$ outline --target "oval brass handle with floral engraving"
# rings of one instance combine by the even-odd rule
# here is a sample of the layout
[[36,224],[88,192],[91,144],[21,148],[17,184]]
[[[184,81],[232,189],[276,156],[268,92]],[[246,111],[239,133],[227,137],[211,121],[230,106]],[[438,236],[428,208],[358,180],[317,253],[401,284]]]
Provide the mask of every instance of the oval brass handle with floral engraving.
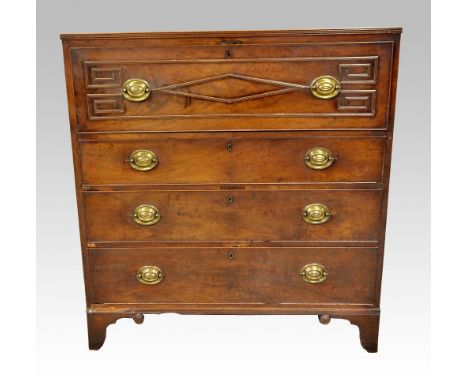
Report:
[[333,163],[336,158],[333,155],[328,149],[320,147],[315,147],[307,152],[304,158],[304,162],[308,167],[313,169],[320,170],[330,167]]
[[335,78],[331,76],[326,75],[324,76],[320,76],[313,80],[310,86],[312,94],[316,97],[320,99],[331,99],[335,97],[339,93],[341,89],[341,85],[339,81]]
[[148,82],[142,79],[128,79],[124,84],[122,89],[122,93],[124,97],[128,100],[132,102],[140,102],[146,100],[150,96],[151,90],[149,86]]
[[325,205],[319,203],[315,203],[306,206],[303,211],[303,215],[302,216],[304,221],[309,224],[322,224],[326,222],[331,218],[331,214],[329,210]]
[[151,266],[147,265],[140,268],[137,273],[137,280],[140,282],[144,284],[148,284],[152,285],[160,283],[163,279],[164,275],[162,271],[159,267],[155,266]]
[[140,205],[134,209],[133,213],[132,218],[134,222],[140,225],[152,225],[156,223],[160,220],[161,216],[159,212],[158,208],[151,205]]
[[299,274],[303,280],[308,283],[320,283],[324,281],[328,278],[328,274],[326,269],[323,265],[315,263],[311,263],[313,264],[308,264],[303,267]]
[[132,153],[127,161],[132,168],[138,171],[148,171],[152,169],[157,166],[158,162],[155,153],[149,150],[137,150]]

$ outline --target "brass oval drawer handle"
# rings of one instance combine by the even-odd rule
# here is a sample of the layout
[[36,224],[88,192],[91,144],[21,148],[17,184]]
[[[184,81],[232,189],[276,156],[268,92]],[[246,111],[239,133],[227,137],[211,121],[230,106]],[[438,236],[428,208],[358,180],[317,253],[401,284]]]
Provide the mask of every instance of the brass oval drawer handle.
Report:
[[161,216],[159,212],[158,208],[151,205],[140,205],[134,209],[132,217],[135,223],[142,225],[152,225],[156,223],[160,220]]
[[127,161],[132,168],[138,171],[148,171],[152,169],[157,166],[158,162],[155,153],[149,150],[137,150],[132,153]]
[[146,100],[149,96],[151,92],[148,82],[142,79],[128,79],[124,84],[122,89],[122,93],[124,97],[128,100],[132,102],[140,102]]
[[324,76],[320,76],[313,80],[310,86],[312,94],[316,97],[320,99],[330,99],[335,97],[339,93],[341,89],[341,85],[339,81],[335,78],[331,76],[326,75]]
[[140,268],[137,273],[137,280],[140,282],[144,284],[148,284],[152,285],[160,283],[163,279],[164,275],[162,271],[159,267],[155,266],[151,266],[147,265]]
[[324,205],[319,203],[315,203],[306,206],[303,211],[303,219],[306,223],[311,224],[322,224],[326,222],[330,219],[331,215],[330,210]]
[[328,149],[320,147],[316,147],[308,151],[307,152],[304,159],[305,164],[310,168],[320,170],[330,167],[334,162],[336,158],[333,155]]
[[308,283],[320,283],[324,281],[328,278],[328,274],[326,269],[323,265],[315,263],[311,263],[313,264],[308,264],[303,267],[299,274],[303,280]]

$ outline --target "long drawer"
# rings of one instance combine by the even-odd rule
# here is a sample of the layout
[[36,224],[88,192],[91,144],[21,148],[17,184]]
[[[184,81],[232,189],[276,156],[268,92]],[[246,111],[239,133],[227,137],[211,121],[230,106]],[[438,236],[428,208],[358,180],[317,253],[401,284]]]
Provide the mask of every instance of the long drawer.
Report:
[[166,131],[288,129],[385,128],[389,109],[389,87],[391,80],[391,65],[393,45],[391,41],[358,44],[330,42],[303,44],[271,44],[224,46],[206,46],[150,47],[138,49],[138,59],[135,59],[135,47],[93,48],[72,49],[73,71],[77,122],[80,131]]
[[242,248],[232,249],[210,248],[171,248],[143,249],[99,249],[89,250],[93,296],[93,303],[285,303],[292,304],[296,303],[333,304],[341,303],[358,304],[372,304],[374,300],[374,289],[377,267],[377,253],[375,248]]
[[376,242],[379,238],[380,213],[382,192],[378,190],[234,190],[230,191],[168,191],[84,192],[88,242],[118,241],[251,241],[356,241]]
[[382,178],[385,137],[348,137],[309,138],[299,137],[254,139],[240,136],[231,139],[223,138],[163,139],[95,142],[82,142],[80,146],[82,169],[82,183],[86,185],[176,184],[256,183],[289,183],[338,182],[380,182]]

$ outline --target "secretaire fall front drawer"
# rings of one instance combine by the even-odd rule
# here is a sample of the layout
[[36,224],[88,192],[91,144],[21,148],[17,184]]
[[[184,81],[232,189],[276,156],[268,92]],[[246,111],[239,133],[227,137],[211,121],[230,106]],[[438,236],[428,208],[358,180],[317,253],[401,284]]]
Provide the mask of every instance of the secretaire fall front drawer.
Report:
[[254,138],[238,136],[230,138],[159,139],[112,141],[99,142],[93,141],[80,143],[80,150],[82,169],[82,184],[87,185],[121,185],[182,184],[259,183],[369,182],[376,183],[382,180],[385,137],[316,137]]
[[333,43],[242,46],[179,47],[113,48],[77,48],[72,50],[75,98],[79,131],[165,131],[291,129],[376,128],[385,129],[387,120],[392,51],[392,41],[362,44],[339,44]]
[[233,190],[231,191],[172,191],[84,192],[88,240],[92,242],[131,241],[171,241],[188,242],[201,241],[205,242],[228,241],[268,242],[287,241],[323,241],[327,242],[346,241],[378,242],[381,200],[381,190],[261,190],[249,191]]

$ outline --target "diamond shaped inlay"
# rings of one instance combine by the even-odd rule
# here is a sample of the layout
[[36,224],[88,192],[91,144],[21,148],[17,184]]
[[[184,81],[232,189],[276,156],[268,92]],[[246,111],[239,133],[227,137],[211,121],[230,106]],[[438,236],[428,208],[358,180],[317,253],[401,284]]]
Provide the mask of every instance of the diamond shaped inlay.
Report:
[[[230,104],[281,94],[287,93],[298,90],[310,90],[309,86],[284,82],[280,81],[259,78],[236,74],[230,73],[221,75],[170,85],[151,89],[152,91],[157,92],[194,98]],[[248,94],[244,96],[238,97],[227,98],[187,92],[178,89],[184,88],[190,86],[198,85],[210,82],[224,80],[226,79],[235,79],[264,84],[275,86],[279,90],[275,90],[252,94]]]

